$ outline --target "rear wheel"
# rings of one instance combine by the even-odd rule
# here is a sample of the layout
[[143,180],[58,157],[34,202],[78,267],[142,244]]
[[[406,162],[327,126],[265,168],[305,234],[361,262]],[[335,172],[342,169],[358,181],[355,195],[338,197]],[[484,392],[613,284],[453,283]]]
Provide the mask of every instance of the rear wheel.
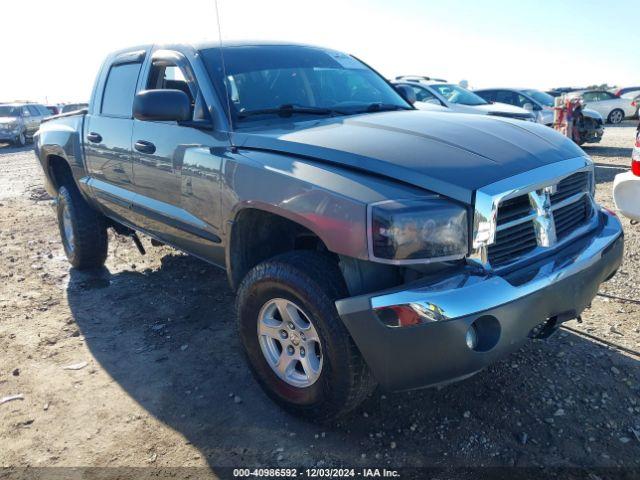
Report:
[[316,421],[331,421],[344,416],[360,404],[375,388],[376,382],[337,313],[334,301],[347,295],[343,278],[336,263],[327,255],[309,251],[298,251],[281,255],[258,265],[247,274],[240,287],[237,299],[237,320],[240,337],[253,374],[266,393],[286,410]]
[[621,123],[624,119],[625,116],[623,111],[620,109],[615,109],[609,114],[608,118],[608,122],[612,124],[617,124]]
[[104,217],[89,206],[82,197],[77,189],[73,187],[61,186],[58,193],[57,212],[58,223],[64,250],[67,257],[72,266],[79,269],[97,268],[103,266],[107,256],[108,246],[107,226]]

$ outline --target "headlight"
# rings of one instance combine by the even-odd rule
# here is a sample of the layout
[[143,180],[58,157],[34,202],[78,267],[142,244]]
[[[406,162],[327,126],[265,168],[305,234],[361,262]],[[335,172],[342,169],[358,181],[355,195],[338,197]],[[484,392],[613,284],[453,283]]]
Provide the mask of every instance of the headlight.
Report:
[[463,258],[468,252],[468,228],[467,211],[465,207],[439,197],[417,199],[384,201],[369,206],[369,252],[371,258],[384,263],[402,264],[452,260]]

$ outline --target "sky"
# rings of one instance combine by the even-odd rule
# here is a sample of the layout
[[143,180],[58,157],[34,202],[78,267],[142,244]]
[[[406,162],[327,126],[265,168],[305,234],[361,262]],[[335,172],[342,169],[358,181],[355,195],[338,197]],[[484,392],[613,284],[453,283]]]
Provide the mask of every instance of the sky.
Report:
[[[601,1],[587,0],[315,0],[218,0],[222,39],[283,40],[324,46],[355,55],[389,78],[402,74],[425,75],[444,78],[455,83],[465,78],[473,89],[496,86],[546,89],[559,86],[582,86],[605,83],[622,86],[640,84],[640,0]],[[3,1],[0,40],[4,60],[0,69],[0,102],[21,99],[52,103],[88,100],[95,76],[104,57],[111,51],[139,44],[156,43],[214,41],[218,39],[215,0],[32,0],[25,2]]]

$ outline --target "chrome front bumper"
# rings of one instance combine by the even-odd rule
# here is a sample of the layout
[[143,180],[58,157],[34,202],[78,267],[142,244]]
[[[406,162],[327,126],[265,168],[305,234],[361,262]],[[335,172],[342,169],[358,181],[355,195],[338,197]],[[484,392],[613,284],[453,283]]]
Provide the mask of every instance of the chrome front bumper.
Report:
[[[471,267],[436,279],[423,279],[400,289],[343,299],[336,302],[338,311],[369,366],[382,386],[391,389],[405,389],[444,383],[471,375],[518,347],[536,327],[550,319],[568,320],[577,316],[590,304],[601,283],[613,275],[621,263],[623,250],[623,234],[619,219],[607,212],[601,210],[597,228],[559,251],[507,274],[493,274]],[[409,327],[390,327],[382,323],[373,311],[377,308],[412,304],[418,308],[439,312],[440,320]],[[464,339],[471,325],[488,320],[494,325],[495,343],[483,351],[471,350]]]

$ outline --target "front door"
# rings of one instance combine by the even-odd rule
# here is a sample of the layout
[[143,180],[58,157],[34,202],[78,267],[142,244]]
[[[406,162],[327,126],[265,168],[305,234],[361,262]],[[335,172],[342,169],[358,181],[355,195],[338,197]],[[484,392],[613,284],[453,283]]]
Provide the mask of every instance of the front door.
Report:
[[[220,222],[219,177],[221,157],[209,149],[217,143],[210,127],[211,121],[193,73],[185,58],[177,52],[166,52],[164,56],[154,55],[142,89],[180,89],[191,99],[192,117],[190,124],[180,124],[173,122],[134,120],[131,141],[134,180],[137,203],[134,208],[147,232],[173,245],[218,263],[221,249],[216,247],[220,244],[219,230]],[[206,124],[208,129],[201,129],[202,124]]]

